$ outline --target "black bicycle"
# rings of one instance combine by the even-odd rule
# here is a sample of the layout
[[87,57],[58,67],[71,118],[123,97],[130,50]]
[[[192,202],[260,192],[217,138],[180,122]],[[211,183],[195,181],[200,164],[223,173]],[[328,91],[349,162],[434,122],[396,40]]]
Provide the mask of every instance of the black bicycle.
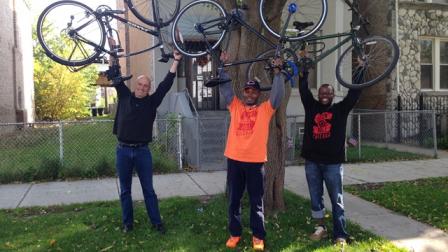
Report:
[[[347,88],[356,89],[368,87],[373,85],[387,78],[396,66],[399,58],[399,48],[395,40],[389,37],[376,35],[370,37],[368,27],[370,23],[367,17],[362,14],[359,8],[359,0],[343,0],[347,5],[354,15],[353,20],[350,25],[350,31],[345,33],[341,33],[318,36],[313,35],[302,40],[290,44],[290,49],[295,51],[306,50],[309,52],[307,58],[303,58],[299,65],[309,68],[325,58],[347,43],[352,43],[341,53],[336,66],[336,77],[339,83]],[[324,39],[344,38],[331,48],[325,49]],[[360,34],[361,30],[364,34],[365,38],[361,38]]]
[[[95,10],[80,2],[68,0],[62,0],[54,3],[45,8],[38,18],[37,29],[37,34],[39,41],[47,56],[59,63],[71,67],[76,67],[85,66],[95,62],[104,57],[104,54],[109,54],[115,57],[128,57],[146,52],[160,46],[162,57],[160,61],[167,62],[172,53],[165,51],[165,47],[170,46],[169,31],[163,29],[170,24],[179,11],[180,0],[124,0],[132,12],[143,22],[154,27],[153,29],[147,28],[119,16],[125,13],[121,10],[112,10],[109,6],[101,5]],[[157,41],[154,45],[142,50],[137,51],[126,54],[119,54],[124,51],[122,50],[118,32],[111,23],[114,19],[129,27],[148,34],[155,37]],[[118,42],[112,49],[106,43],[107,37],[116,37]]]

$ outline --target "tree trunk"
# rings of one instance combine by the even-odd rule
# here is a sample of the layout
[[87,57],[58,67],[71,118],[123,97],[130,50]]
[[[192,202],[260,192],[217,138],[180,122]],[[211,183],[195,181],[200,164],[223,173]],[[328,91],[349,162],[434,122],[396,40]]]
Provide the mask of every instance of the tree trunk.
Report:
[[[270,123],[270,131],[268,145],[268,160],[265,165],[265,192],[264,196],[265,210],[267,214],[285,209],[283,194],[285,170],[286,132],[286,107],[290,96],[291,90],[290,86],[286,84],[286,93],[281,105],[277,110]],[[242,28],[232,31],[227,50],[231,55],[230,61],[251,59],[267,49],[266,44],[254,34],[243,27]],[[243,0],[243,4],[249,7],[244,12],[245,19],[248,24],[265,35],[269,33],[263,29],[258,12],[258,0]],[[242,96],[242,87],[246,81],[246,72],[248,64],[231,67],[228,70],[233,80],[235,94],[241,98]],[[286,0],[272,0],[268,2],[270,12],[267,17],[277,21],[280,26],[281,11],[286,1]],[[227,10],[234,9],[234,1],[220,0]],[[268,94],[265,94],[260,97],[263,101],[268,98]],[[270,37],[275,44],[276,40]]]

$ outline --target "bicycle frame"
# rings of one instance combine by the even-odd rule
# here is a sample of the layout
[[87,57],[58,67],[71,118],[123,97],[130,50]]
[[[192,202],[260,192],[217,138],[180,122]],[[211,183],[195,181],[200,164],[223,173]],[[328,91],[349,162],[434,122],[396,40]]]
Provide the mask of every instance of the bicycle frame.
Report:
[[[114,30],[111,26],[108,18],[113,18],[128,26],[136,29],[156,37],[159,39],[158,43],[152,47],[135,52],[124,55],[118,55],[116,50],[109,50],[97,44],[82,37],[77,35],[76,31],[80,30],[92,21],[86,23],[75,29],[73,29],[73,33],[72,35],[81,41],[92,46],[97,50],[114,56],[115,57],[128,57],[140,54],[154,49],[154,48],[162,46],[163,42],[160,36],[160,27],[155,30],[149,29],[126,19],[116,15],[115,13],[121,13],[121,11],[110,10],[110,11],[107,10],[103,12],[94,11],[95,17],[104,25],[106,29],[105,33],[110,36],[112,36]],[[165,54],[162,47],[162,55],[166,55]]]
[[[250,32],[254,34],[260,39],[268,45],[269,49],[276,49],[278,54],[280,49],[282,49],[285,42],[285,33],[288,23],[287,21],[285,25],[282,30],[283,30],[280,38],[277,44],[272,42],[265,36],[259,32],[246,22],[242,18],[239,14],[239,10],[238,5],[236,0],[234,1],[236,8],[235,13],[228,13],[227,18],[220,18],[208,21],[197,25],[196,29],[206,38],[206,34],[207,35],[213,34],[205,32],[216,25],[207,26],[203,26],[211,23],[213,24],[218,23],[218,25],[222,25],[224,30],[231,33],[230,26],[234,24],[235,22],[239,25],[245,28]],[[254,58],[253,59],[236,61],[234,62],[222,64],[222,67],[226,67],[244,64],[261,61],[266,59]],[[206,39],[204,39],[208,47],[207,51],[211,54],[213,50],[209,49],[212,47],[208,44]],[[287,18],[288,22],[292,13],[290,12]]]
[[332,34],[320,36],[311,36],[302,40],[298,43],[299,47],[293,47],[292,50],[296,51],[304,44],[310,42],[314,42],[334,38],[347,37],[329,49],[326,50],[313,59],[310,59],[312,64],[316,64],[350,41],[352,41],[352,45],[354,46],[355,50],[360,50],[360,41],[358,35],[359,30],[362,28],[368,33],[368,32],[365,26],[368,22],[364,23],[361,15],[357,7],[357,0],[352,3],[349,2],[349,0],[343,0],[350,8],[354,12],[358,15],[358,20],[361,20],[360,24],[350,24],[351,28],[350,32]]

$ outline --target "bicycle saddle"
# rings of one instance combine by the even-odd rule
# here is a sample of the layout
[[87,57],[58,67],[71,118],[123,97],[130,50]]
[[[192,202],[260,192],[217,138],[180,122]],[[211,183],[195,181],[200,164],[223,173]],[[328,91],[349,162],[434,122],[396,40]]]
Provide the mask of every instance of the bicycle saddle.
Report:
[[213,78],[207,81],[205,84],[206,87],[214,87],[221,84],[229,82],[231,82],[231,80],[229,79],[222,79],[218,77],[219,78]]
[[312,26],[315,24],[312,22],[305,22],[295,21],[294,20],[293,25],[297,30],[301,31],[305,29],[310,26]]

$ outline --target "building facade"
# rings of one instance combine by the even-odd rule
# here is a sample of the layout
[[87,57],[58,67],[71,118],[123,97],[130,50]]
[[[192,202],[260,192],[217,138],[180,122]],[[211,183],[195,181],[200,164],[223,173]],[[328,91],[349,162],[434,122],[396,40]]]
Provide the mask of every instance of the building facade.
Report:
[[34,102],[33,65],[32,42],[32,21],[30,9],[23,0],[6,0],[2,2],[2,8],[0,8],[0,15],[1,19],[0,26],[0,54],[3,58],[0,62],[0,122],[4,122],[8,123],[15,122],[30,122],[34,121]]

